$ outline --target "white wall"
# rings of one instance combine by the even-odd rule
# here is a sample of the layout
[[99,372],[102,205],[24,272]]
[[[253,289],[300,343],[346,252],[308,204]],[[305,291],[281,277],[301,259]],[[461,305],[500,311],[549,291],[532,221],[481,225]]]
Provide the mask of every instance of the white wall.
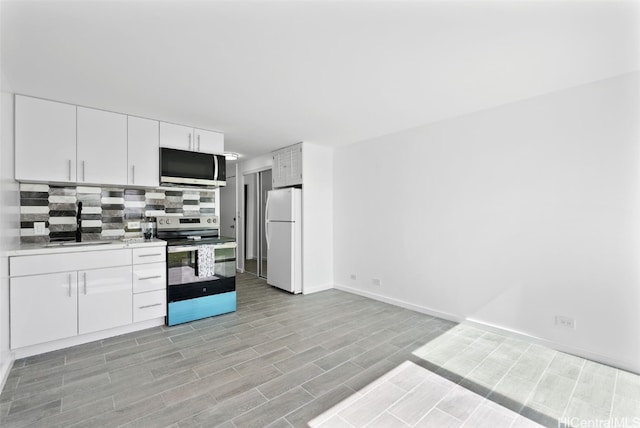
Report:
[[303,254],[303,292],[306,294],[326,289],[333,287],[333,149],[310,143],[304,142],[302,151],[303,161]]
[[8,83],[2,73],[0,88],[0,387],[1,387],[12,362],[9,340],[9,296],[8,259],[6,252],[17,245],[19,241],[18,233],[19,229],[19,194],[17,184],[14,180],[13,117],[13,94]]
[[[640,372],[639,195],[640,174],[639,155],[639,72],[635,72],[341,148],[335,151],[334,234],[335,285],[457,319],[469,319],[542,339],[555,347]],[[554,315],[575,317],[577,329],[558,328],[554,324]],[[382,279],[382,286],[372,286],[373,277]]]

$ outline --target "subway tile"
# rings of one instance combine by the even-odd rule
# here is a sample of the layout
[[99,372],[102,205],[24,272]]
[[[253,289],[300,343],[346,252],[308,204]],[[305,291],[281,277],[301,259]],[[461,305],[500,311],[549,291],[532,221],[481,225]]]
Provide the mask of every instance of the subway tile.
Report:
[[24,191],[20,191],[19,196],[21,200],[26,199],[48,199],[50,194],[49,192],[40,192]]
[[49,185],[45,184],[20,183],[19,187],[20,191],[33,192],[44,192],[48,193],[49,191]]

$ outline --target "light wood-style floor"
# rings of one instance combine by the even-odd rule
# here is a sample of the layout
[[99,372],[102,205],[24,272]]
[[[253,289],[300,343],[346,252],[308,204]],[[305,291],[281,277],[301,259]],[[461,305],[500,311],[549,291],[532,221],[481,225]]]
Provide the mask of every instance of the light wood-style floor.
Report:
[[534,426],[533,420],[548,426],[570,425],[581,421],[622,418],[630,423],[640,422],[640,380],[638,376],[534,345],[335,290],[297,297],[267,286],[265,281],[248,275],[238,275],[238,312],[173,327],[159,327],[16,361],[0,398],[0,427],[40,426],[44,427],[81,426],[263,427],[334,426],[508,426],[519,427]]

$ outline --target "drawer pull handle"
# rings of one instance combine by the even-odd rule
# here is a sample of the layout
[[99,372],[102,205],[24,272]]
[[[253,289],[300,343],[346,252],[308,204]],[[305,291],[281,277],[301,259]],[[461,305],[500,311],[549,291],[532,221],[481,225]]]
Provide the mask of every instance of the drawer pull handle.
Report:
[[72,278],[70,273],[68,276],[68,297],[71,297],[72,295]]
[[163,304],[161,303],[155,303],[157,304],[153,304],[141,306],[140,305],[139,309],[144,309],[153,307],[160,306]]
[[140,280],[146,280],[162,278],[162,276],[161,275],[155,275],[157,276],[142,277],[138,279]]
[[162,253],[156,253],[152,254],[143,254],[137,256],[139,257],[147,257],[158,256],[162,256]]

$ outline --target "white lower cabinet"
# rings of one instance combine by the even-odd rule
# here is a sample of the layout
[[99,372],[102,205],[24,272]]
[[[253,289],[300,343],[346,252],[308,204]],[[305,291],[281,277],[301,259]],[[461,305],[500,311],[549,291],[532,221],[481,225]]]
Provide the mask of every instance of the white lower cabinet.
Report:
[[132,270],[131,266],[123,266],[83,271],[78,272],[78,334],[84,334],[116,327],[132,323],[131,303],[132,299],[132,285],[131,280]]
[[[131,249],[99,250],[37,255],[11,256],[9,260],[10,280],[10,330],[11,348],[15,349],[126,326],[132,323],[162,317],[166,312],[166,267],[164,261],[165,250],[163,246]],[[153,261],[144,264],[139,261]]]
[[17,348],[75,336],[78,334],[78,301],[77,271],[11,278],[10,289],[11,348]]

